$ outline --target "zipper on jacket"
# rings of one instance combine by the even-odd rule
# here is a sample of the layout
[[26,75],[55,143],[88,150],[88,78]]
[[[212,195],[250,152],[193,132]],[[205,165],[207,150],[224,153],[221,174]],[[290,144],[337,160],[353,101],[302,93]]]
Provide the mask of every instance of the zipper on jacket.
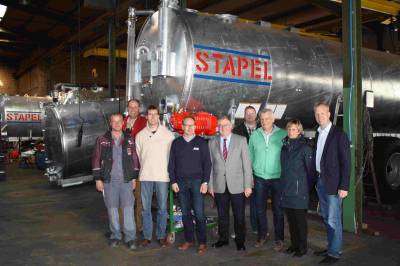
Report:
[[298,195],[299,191],[299,183],[297,179],[296,184],[296,195]]

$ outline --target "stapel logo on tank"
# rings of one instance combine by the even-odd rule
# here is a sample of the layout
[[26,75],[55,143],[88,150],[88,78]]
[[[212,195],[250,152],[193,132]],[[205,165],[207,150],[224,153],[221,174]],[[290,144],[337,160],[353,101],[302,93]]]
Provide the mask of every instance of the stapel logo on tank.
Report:
[[248,52],[208,46],[199,44],[195,44],[194,47],[196,49],[195,56],[195,72],[194,77],[196,78],[228,82],[271,86],[272,79],[271,70],[271,57],[266,54],[259,54]]
[[41,123],[42,119],[41,114],[40,112],[35,112],[17,111],[7,111],[6,114],[6,120],[7,122],[16,123]]

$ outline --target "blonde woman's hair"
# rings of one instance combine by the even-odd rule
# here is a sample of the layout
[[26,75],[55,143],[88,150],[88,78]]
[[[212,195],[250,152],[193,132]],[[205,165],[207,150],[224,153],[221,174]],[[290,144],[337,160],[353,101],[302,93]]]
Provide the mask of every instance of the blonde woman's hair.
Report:
[[298,128],[300,134],[303,135],[304,133],[303,126],[300,120],[294,119],[288,122],[286,126],[286,130],[290,128],[288,127],[295,126]]

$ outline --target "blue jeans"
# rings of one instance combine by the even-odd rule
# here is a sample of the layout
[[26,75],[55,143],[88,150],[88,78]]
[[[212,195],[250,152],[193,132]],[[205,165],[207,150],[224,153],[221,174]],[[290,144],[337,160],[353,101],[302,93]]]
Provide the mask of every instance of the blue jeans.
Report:
[[109,219],[109,226],[111,233],[110,239],[122,240],[122,236],[119,215],[119,208],[121,208],[123,213],[123,230],[125,237],[125,242],[131,241],[136,239],[136,227],[134,217],[134,204],[135,198],[132,189],[132,182],[125,183],[124,181],[116,182],[111,181],[110,183],[104,183],[104,201],[107,208],[108,215]]
[[178,195],[180,204],[182,211],[182,217],[184,228],[184,236],[186,242],[194,242],[194,227],[192,214],[190,209],[194,210],[196,226],[196,234],[199,244],[206,244],[206,219],[204,213],[204,195],[200,193],[201,180],[192,178],[178,178],[177,181],[179,188]]
[[255,176],[254,175],[255,187],[255,191],[256,203],[258,222],[258,240],[266,239],[268,230],[268,227],[266,211],[267,204],[268,192],[271,191],[272,197],[272,209],[273,213],[274,233],[274,237],[275,241],[283,241],[284,237],[284,215],[283,208],[280,207],[281,188],[281,184],[280,179],[265,179]]
[[321,178],[318,178],[317,183],[316,189],[318,194],[321,213],[323,220],[325,224],[327,233],[328,245],[327,249],[330,256],[337,258],[339,258],[342,252],[342,199],[337,195],[329,195],[327,194],[323,184]]
[[145,181],[141,181],[141,188],[142,210],[143,232],[144,239],[150,240],[152,239],[153,225],[151,208],[152,202],[153,193],[155,190],[157,201],[157,208],[156,235],[157,239],[163,239],[166,237],[167,215],[167,204],[168,190],[169,182],[159,182]]

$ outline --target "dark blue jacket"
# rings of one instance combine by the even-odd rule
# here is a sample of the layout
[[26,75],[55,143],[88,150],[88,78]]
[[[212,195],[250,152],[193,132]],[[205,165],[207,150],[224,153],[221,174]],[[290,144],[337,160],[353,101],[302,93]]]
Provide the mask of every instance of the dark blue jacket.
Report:
[[211,171],[211,161],[209,149],[207,141],[201,137],[196,136],[188,143],[182,136],[177,138],[173,141],[171,146],[169,159],[168,170],[171,184],[177,183],[177,179],[184,178],[195,178],[200,179],[202,183],[205,182],[209,182],[210,175]]
[[296,139],[290,139],[286,137],[283,141],[282,151],[281,152],[281,169],[282,167],[281,177],[282,193],[280,201],[280,207],[298,209],[308,209],[310,187],[313,183],[314,172],[313,169],[313,150],[306,142],[303,136]]
[[[320,175],[327,194],[332,195],[336,195],[339,189],[348,191],[351,168],[350,143],[346,134],[336,126],[332,125],[327,137],[320,163],[321,171]],[[317,145],[315,145],[314,156],[316,159],[316,153]],[[316,136],[316,143],[318,143],[318,130]],[[317,172],[315,176],[319,176]],[[315,164],[315,158],[313,163]]]

